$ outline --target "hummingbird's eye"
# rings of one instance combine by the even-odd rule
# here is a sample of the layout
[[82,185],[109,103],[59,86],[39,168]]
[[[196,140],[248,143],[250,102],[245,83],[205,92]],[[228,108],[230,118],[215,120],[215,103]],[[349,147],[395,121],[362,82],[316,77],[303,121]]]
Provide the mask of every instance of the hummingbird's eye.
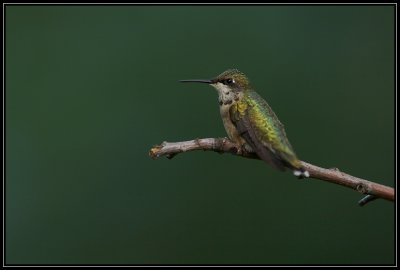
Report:
[[233,79],[229,78],[227,79],[226,80],[227,85],[228,84],[232,84],[234,82]]

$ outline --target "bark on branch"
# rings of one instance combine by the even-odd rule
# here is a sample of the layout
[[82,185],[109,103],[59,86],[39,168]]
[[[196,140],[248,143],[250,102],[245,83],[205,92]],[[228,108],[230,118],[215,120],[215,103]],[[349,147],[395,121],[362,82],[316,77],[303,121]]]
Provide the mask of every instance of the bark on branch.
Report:
[[[350,175],[340,171],[337,168],[329,169],[322,168],[312,164],[302,161],[303,166],[310,174],[310,178],[318,179],[347,187],[367,195],[358,202],[360,206],[362,206],[369,202],[379,198],[391,201],[394,201],[394,189],[390,187],[356,177]],[[212,151],[220,153],[229,153],[248,158],[259,159],[257,155],[253,153],[249,153],[237,148],[235,144],[226,138],[207,138],[203,139],[198,139],[180,142],[164,142],[160,145],[155,146],[150,150],[149,155],[154,159],[164,156],[170,159],[180,153],[197,150]]]

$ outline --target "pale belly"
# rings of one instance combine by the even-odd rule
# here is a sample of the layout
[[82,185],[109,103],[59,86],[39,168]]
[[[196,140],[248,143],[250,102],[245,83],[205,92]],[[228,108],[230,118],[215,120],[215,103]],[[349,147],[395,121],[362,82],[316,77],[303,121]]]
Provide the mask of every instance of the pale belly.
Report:
[[231,105],[221,105],[220,108],[220,112],[223,122],[223,124],[229,138],[235,143],[241,146],[245,143],[245,140],[241,137],[237,131],[236,127],[235,127],[230,119],[229,110],[229,109]]

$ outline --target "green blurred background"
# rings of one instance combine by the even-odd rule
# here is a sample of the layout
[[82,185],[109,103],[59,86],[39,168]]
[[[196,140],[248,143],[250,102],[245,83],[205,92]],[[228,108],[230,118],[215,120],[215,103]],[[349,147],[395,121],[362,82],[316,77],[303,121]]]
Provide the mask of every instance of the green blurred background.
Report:
[[185,153],[171,160],[149,158],[148,150],[163,141],[178,141],[204,137],[226,136],[219,114],[216,91],[207,85],[179,84],[178,79],[211,78],[229,68],[238,68],[249,76],[255,88],[269,103],[284,124],[290,141],[301,159],[325,167],[335,167],[356,176],[394,187],[394,6],[6,6],[6,143],[6,264],[394,264],[395,227],[394,204],[380,199],[362,208],[356,204],[362,195],[349,189],[317,180],[298,180],[289,173],[278,172],[258,161],[207,152]]

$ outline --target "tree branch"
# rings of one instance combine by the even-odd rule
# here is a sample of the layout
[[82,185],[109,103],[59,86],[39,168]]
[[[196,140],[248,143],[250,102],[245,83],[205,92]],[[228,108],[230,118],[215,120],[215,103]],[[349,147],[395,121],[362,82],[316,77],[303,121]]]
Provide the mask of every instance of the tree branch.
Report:
[[[312,164],[302,161],[302,165],[309,173],[311,178],[323,180],[332,183],[341,185],[352,189],[367,195],[358,202],[360,206],[362,206],[369,202],[379,198],[391,201],[394,201],[394,189],[390,187],[355,177],[340,171],[337,168],[329,169],[322,168]],[[154,159],[164,156],[170,159],[180,153],[197,150],[212,151],[220,153],[229,153],[247,158],[260,159],[256,154],[243,151],[243,149],[238,149],[236,145],[227,138],[206,138],[204,139],[197,139],[189,141],[177,142],[164,142],[160,145],[155,146],[150,150],[149,155]]]

